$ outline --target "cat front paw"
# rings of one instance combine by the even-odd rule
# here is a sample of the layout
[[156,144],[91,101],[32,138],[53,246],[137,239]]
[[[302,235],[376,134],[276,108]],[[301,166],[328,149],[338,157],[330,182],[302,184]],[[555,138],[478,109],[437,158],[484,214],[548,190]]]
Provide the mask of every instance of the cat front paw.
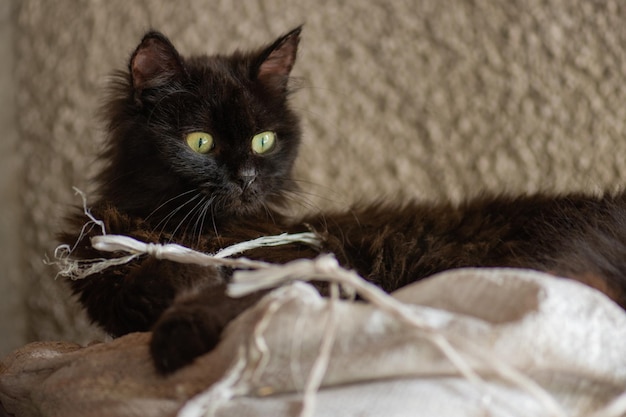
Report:
[[169,374],[190,363],[198,357],[212,350],[218,343],[225,324],[214,313],[211,308],[197,305],[182,305],[168,310],[155,324],[150,345],[150,351],[153,362],[158,372],[162,374]]
[[225,327],[234,319],[245,310],[256,303],[266,292],[262,291],[238,298],[230,298],[225,294],[226,286],[221,285],[180,296],[169,309],[165,311],[153,328],[153,332],[150,349],[153,360],[157,370],[163,374],[168,374],[190,363],[196,358],[212,350],[218,343]]

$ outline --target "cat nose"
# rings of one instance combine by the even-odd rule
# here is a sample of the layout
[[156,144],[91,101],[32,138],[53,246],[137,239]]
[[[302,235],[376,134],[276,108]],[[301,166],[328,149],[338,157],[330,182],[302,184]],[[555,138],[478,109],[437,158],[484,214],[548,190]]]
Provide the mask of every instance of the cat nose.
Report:
[[257,175],[255,170],[251,168],[246,168],[248,169],[243,169],[239,171],[238,176],[238,182],[243,191],[246,191],[252,184],[256,179]]
[[240,185],[243,191],[245,192],[255,180],[256,178],[256,176],[247,176],[243,177],[240,177]]

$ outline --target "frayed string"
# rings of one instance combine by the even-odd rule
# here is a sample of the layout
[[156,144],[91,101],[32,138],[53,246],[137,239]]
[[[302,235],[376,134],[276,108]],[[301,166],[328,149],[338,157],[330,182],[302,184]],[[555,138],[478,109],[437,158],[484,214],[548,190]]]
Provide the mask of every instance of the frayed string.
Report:
[[95,236],[91,238],[92,248],[104,252],[125,252],[130,254],[119,258],[83,260],[71,258],[71,252],[68,245],[60,245],[55,252],[56,264],[60,267],[59,275],[72,279],[83,279],[95,273],[101,272],[111,267],[125,264],[141,256],[147,255],[162,260],[167,260],[180,263],[188,263],[203,266],[224,266],[236,268],[263,269],[274,265],[266,262],[252,260],[245,258],[226,258],[229,256],[256,248],[268,246],[275,246],[293,243],[303,243],[309,245],[320,246],[320,240],[312,231],[298,234],[284,234],[273,236],[260,237],[254,240],[233,245],[213,254],[202,253],[177,244],[163,244],[145,243],[127,236],[119,235],[113,235]]
[[79,260],[71,259],[71,255],[84,236],[92,231],[94,227],[99,227],[102,235],[107,235],[105,226],[103,221],[95,218],[88,207],[86,194],[76,187],[72,187],[76,195],[81,197],[84,214],[89,218],[88,222],[84,224],[78,238],[73,246],[66,244],[62,244],[56,247],[54,251],[54,257],[57,261],[51,261],[46,258],[43,262],[49,265],[55,265],[59,270],[55,278],[61,276],[68,277],[72,279],[79,279],[100,272],[108,267],[128,263],[137,256],[129,256],[121,258],[117,261],[107,265],[103,263],[109,260],[105,259]]

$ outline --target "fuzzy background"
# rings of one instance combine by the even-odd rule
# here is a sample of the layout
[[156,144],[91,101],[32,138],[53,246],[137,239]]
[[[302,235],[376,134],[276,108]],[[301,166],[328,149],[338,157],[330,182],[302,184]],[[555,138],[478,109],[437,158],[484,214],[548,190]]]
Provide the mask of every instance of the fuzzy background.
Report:
[[234,2],[227,0],[150,1],[146,0],[4,0],[0,1],[0,237],[0,355],[30,340],[60,339],[84,342],[98,336],[72,303],[60,281],[55,281],[55,270],[41,261],[54,250],[54,233],[67,206],[81,202],[70,187],[90,190],[89,177],[97,167],[95,157],[103,136],[98,116],[103,89],[112,70],[125,67],[130,54],[148,27],[166,32],[182,54],[220,52],[259,46],[303,22],[305,26],[295,73],[303,87],[293,100],[305,123],[304,145],[295,177],[312,182],[306,187],[311,205],[341,207],[352,201],[380,198],[461,199],[485,190],[508,192],[556,191],[613,189],[625,183],[626,127],[626,6],[618,0],[417,0],[407,1],[263,0]]

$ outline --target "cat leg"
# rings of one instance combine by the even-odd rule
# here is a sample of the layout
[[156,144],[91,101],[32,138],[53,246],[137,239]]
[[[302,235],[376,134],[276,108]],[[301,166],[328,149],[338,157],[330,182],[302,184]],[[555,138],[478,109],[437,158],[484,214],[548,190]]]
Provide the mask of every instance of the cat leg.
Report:
[[[135,259],[128,263],[112,266],[83,278],[68,281],[71,289],[86,310],[91,320],[113,336],[120,336],[129,332],[148,331],[174,300],[177,294],[201,283],[205,285],[217,285],[224,281],[215,268],[180,264],[145,256]],[[92,209],[93,216],[103,222],[106,233],[131,236],[141,241],[159,243],[165,238],[154,232],[140,219],[121,213],[114,208],[106,205],[98,205]],[[102,252],[93,248],[90,241],[91,237],[101,235],[103,231],[98,227],[84,228],[87,217],[82,214],[77,214],[70,219],[71,228],[75,232],[60,234],[59,240],[70,248],[69,258],[80,261],[114,258],[121,254]]]
[[176,298],[171,307],[165,311],[154,327],[150,347],[151,356],[158,371],[164,374],[170,373],[190,363],[199,356],[212,350],[218,343],[225,327],[243,311],[257,302],[267,292],[260,292],[239,298],[231,298],[226,295],[226,284],[207,288],[201,288],[192,290]]

